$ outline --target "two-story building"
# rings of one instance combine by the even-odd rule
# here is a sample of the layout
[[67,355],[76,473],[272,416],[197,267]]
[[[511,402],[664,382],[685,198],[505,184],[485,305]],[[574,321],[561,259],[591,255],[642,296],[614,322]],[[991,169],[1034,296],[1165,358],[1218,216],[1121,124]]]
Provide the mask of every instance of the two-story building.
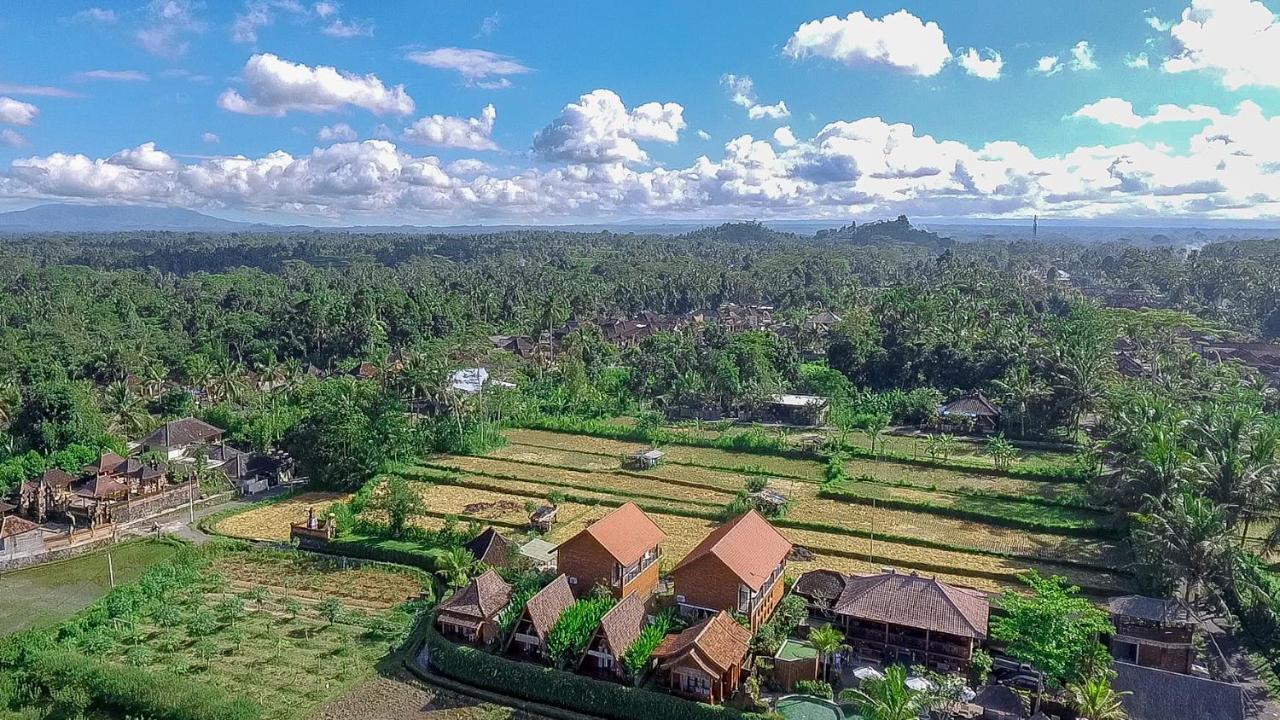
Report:
[[721,611],[742,615],[748,619],[752,632],[768,620],[784,593],[782,577],[792,545],[758,511],[752,510],[717,528],[688,553],[672,571],[677,605],[681,613],[692,618],[710,617]]
[[584,595],[597,585],[607,587],[614,596],[621,599],[635,593],[645,602],[653,594],[659,579],[658,563],[665,534],[636,504],[627,502],[567,540],[557,548],[557,568],[566,578],[576,596]]
[[1195,656],[1194,641],[1195,626],[1185,605],[1175,598],[1155,598],[1139,596],[1116,597],[1108,604],[1115,632],[1110,639],[1111,654],[1116,661],[1183,674],[1191,673]]

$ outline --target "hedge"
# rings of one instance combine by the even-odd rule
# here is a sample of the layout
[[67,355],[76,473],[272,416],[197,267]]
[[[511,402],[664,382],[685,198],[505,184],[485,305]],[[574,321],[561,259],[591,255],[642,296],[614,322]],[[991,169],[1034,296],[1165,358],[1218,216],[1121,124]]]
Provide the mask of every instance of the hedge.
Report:
[[750,717],[732,709],[703,704],[651,691],[593,679],[546,667],[514,661],[467,646],[455,645],[438,634],[432,625],[425,632],[425,641],[431,667],[446,676],[480,688],[616,720],[724,720]]
[[92,708],[113,710],[123,715],[150,718],[154,720],[255,720],[262,716],[258,706],[243,698],[232,696],[205,683],[197,683],[174,675],[158,673],[123,665],[110,664],[64,648],[31,653],[22,668],[23,674],[47,691],[59,692],[73,687],[84,692]]

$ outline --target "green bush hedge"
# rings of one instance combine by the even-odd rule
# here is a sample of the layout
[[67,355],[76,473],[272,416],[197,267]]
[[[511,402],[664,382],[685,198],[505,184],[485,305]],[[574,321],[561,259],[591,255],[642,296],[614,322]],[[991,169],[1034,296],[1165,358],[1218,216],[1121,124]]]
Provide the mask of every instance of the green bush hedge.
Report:
[[702,704],[655,692],[592,679],[567,672],[511,660],[469,647],[452,644],[430,627],[425,635],[431,667],[444,675],[477,687],[589,714],[620,720],[719,720],[747,717],[732,709]]

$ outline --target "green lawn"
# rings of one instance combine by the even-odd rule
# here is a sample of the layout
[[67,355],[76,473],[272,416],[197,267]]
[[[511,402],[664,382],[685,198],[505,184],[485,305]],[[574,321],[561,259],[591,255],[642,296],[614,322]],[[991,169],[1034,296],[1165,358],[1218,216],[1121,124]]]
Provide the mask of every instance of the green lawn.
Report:
[[[28,629],[54,625],[65,620],[106,594],[111,587],[106,550],[80,556],[61,562],[31,568],[0,575],[0,636]],[[117,585],[135,580],[145,569],[177,553],[177,547],[169,543],[151,539],[120,544],[109,549]]]
[[842,720],[844,716],[840,710],[832,703],[815,698],[800,696],[794,696],[780,699],[776,704],[776,711],[789,720]]
[[807,641],[792,639],[787,639],[777,653],[776,657],[783,660],[794,660],[815,658],[819,655],[815,647]]

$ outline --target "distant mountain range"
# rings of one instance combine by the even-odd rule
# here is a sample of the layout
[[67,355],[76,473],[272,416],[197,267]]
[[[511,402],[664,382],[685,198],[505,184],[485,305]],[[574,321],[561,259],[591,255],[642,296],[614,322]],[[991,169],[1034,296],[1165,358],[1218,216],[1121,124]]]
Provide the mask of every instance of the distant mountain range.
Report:
[[[648,218],[624,219],[611,222],[553,225],[519,224],[432,226],[408,225],[360,225],[343,227],[275,224],[233,221],[186,209],[122,205],[47,204],[0,214],[0,235],[24,233],[103,233],[153,231],[222,233],[241,232],[290,233],[339,232],[368,233],[431,233],[465,235],[520,230],[547,230],[675,235],[719,225],[719,220]],[[900,216],[895,220],[837,225],[838,221],[814,219],[774,219],[760,223],[772,230],[866,244],[903,243],[921,245],[940,251],[959,241],[1033,239],[1030,221],[933,221],[923,227]],[[1167,224],[1117,224],[1113,226],[1088,223],[1042,222],[1037,235],[1040,240],[1087,242],[1127,241],[1134,244],[1200,246],[1213,241],[1280,237],[1280,232],[1259,222],[1243,222],[1234,228],[1211,223],[1198,227],[1184,218],[1174,218]]]

